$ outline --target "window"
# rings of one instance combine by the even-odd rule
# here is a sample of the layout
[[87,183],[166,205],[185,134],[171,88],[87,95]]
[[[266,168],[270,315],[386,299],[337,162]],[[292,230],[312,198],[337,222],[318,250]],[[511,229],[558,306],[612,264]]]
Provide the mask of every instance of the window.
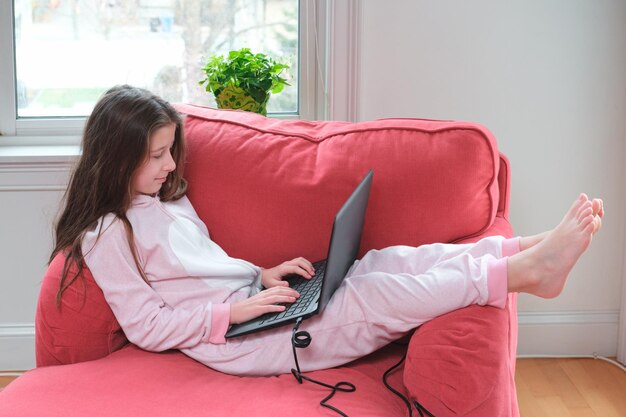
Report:
[[[5,68],[10,75],[0,76],[0,110],[10,109],[0,117],[0,133],[33,135],[55,133],[79,133],[85,117],[103,92],[113,85],[125,83],[149,89],[171,102],[184,102],[215,106],[214,98],[198,82],[203,78],[201,69],[209,56],[248,46],[254,52],[262,52],[290,65],[288,77],[291,86],[271,97],[267,111],[279,116],[310,117],[315,94],[309,94],[315,75],[299,69],[304,65],[317,69],[316,63],[310,64],[320,52],[309,46],[315,43],[315,31],[308,29],[315,13],[315,0],[13,0],[11,9],[11,2],[2,2],[0,6],[0,27],[9,27],[13,44],[0,40],[0,50],[3,56],[14,56],[13,68]],[[2,92],[9,84],[13,93],[12,98]],[[0,29],[0,39],[6,39],[7,29]],[[14,18],[7,23],[7,13]]]

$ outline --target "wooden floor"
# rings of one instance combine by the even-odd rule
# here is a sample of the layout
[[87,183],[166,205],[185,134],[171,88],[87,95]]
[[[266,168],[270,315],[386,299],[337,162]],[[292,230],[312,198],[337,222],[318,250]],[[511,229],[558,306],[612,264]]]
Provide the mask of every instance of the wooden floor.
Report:
[[15,379],[15,377],[12,377],[0,376],[0,389],[1,389],[8,385],[11,381]]
[[516,380],[521,417],[626,417],[626,372],[607,362],[597,359],[518,359],[517,363]]
[[[626,372],[611,364],[601,360],[587,359],[518,359],[516,380],[521,417],[626,417]],[[0,377],[0,388],[6,387],[15,377]]]

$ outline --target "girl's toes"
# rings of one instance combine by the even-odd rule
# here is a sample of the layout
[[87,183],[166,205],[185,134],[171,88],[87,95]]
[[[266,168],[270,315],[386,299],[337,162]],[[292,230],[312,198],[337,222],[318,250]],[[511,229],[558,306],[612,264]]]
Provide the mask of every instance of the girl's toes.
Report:
[[600,211],[601,211],[602,207],[601,201],[598,199],[593,199],[592,202],[593,214],[595,215],[599,215]]
[[585,209],[580,212],[579,213],[579,218],[578,216],[579,224],[582,223],[583,223],[584,220],[588,218],[591,218],[592,221],[593,217],[593,211],[592,207],[586,207]]
[[600,229],[602,225],[602,221],[600,217],[601,216],[595,216],[593,222],[594,226],[593,231],[594,235]]

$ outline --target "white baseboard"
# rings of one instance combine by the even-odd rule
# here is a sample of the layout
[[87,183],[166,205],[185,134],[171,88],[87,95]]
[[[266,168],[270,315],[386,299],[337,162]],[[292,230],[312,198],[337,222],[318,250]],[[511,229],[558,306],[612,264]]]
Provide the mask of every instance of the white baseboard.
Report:
[[19,370],[27,370],[35,367],[35,329],[34,325],[0,325],[0,371]]
[[[565,312],[520,312],[518,316],[519,320],[518,355],[585,355],[616,356],[618,341],[619,310],[611,311]],[[0,325],[0,370],[26,370],[35,367],[35,332],[34,325]]]
[[610,311],[560,312],[522,312],[518,313],[519,324],[518,355],[585,355],[616,356],[618,343],[619,321],[619,310]]

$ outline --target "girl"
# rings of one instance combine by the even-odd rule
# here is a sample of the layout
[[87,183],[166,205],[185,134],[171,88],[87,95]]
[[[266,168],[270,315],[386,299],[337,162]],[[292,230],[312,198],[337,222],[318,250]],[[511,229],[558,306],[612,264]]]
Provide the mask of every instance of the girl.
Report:
[[[289,372],[292,362],[289,326],[228,340],[223,337],[230,324],[243,322],[269,312],[280,311],[299,296],[282,278],[291,272],[309,279],[315,271],[308,259],[297,258],[266,270],[243,260],[229,257],[211,238],[185,195],[186,183],[182,176],[185,148],[181,118],[168,103],[144,90],[120,85],[105,93],[88,119],[82,143],[82,155],[70,181],[63,210],[56,227],[56,240],[51,259],[60,251],[80,267],[88,266],[130,342],[150,351],[176,349],[216,370],[239,375],[269,375]],[[601,200],[590,200],[581,193],[554,230],[538,235],[513,239],[490,237],[473,244],[456,245],[436,244],[416,248],[400,246],[371,251],[356,263],[324,311],[306,321],[306,327],[316,341],[300,355],[304,371],[338,366],[365,355],[398,338],[432,318],[473,303],[504,308],[507,292],[524,292],[548,298],[559,295],[569,273],[600,227],[604,212]],[[59,299],[75,278],[65,271],[58,294]],[[325,350],[327,346],[340,345],[340,349]]]

